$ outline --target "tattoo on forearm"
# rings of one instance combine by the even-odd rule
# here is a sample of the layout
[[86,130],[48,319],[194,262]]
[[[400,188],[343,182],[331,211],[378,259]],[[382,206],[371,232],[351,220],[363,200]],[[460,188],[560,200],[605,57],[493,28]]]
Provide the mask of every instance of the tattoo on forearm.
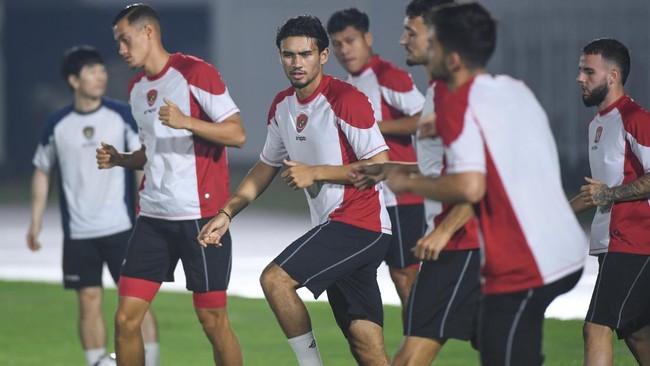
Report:
[[650,173],[646,173],[632,182],[611,189],[607,189],[609,192],[609,201],[629,201],[650,197]]

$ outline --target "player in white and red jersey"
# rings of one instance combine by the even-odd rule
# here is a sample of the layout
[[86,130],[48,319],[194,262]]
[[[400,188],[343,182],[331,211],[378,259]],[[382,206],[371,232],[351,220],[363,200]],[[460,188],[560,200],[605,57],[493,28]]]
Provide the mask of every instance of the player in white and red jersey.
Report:
[[387,161],[386,144],[375,121],[372,108],[366,96],[351,85],[323,73],[323,66],[329,57],[328,36],[317,17],[302,15],[288,20],[277,30],[276,41],[284,71],[292,86],[277,94],[270,108],[267,124],[267,138],[258,162],[245,177],[237,191],[215,218],[204,227],[199,238],[203,244],[219,244],[223,233],[229,226],[230,220],[261,194],[285,164],[288,168],[281,175],[291,188],[304,190],[310,209],[313,228],[291,244],[266,267],[260,280],[267,300],[296,355],[300,365],[320,365],[321,361],[307,310],[296,292],[296,288],[305,287],[317,297],[326,290],[336,321],[348,340],[353,356],[360,365],[388,365],[388,358],[384,347],[382,302],[376,278],[376,270],[384,258],[390,241],[391,225],[385,206],[380,184],[371,190],[358,190],[351,184],[348,174],[352,166],[362,161]]
[[598,106],[598,113],[589,123],[589,158],[592,177],[586,178],[589,184],[582,187],[580,195],[571,201],[574,211],[580,212],[596,206],[596,212],[592,224],[590,253],[599,257],[600,270],[583,330],[585,342],[585,364],[611,365],[613,361],[612,331],[616,330],[619,339],[624,339],[640,365],[650,363],[650,256],[650,113],[625,94],[624,86],[630,70],[630,58],[628,48],[618,41],[613,39],[596,39],[585,46],[580,57],[578,81],[581,87],[584,104],[588,107]]
[[[106,353],[107,334],[101,310],[102,300],[102,271],[105,262],[117,284],[133,223],[135,195],[135,183],[133,173],[124,169],[97,171],[95,161],[90,153],[105,139],[113,140],[120,149],[133,151],[140,147],[137,135],[137,128],[126,103],[104,97],[108,78],[102,57],[95,48],[88,46],[75,46],[65,52],[61,65],[62,76],[75,95],[73,103],[50,116],[33,159],[35,167],[32,183],[32,218],[27,237],[28,248],[35,251],[40,249],[39,237],[52,174],[57,169],[60,192],[60,204],[64,236],[63,249],[63,260],[64,288],[77,290],[79,308],[78,327],[80,340],[89,366],[95,365]],[[142,328],[147,356],[147,365],[158,365],[158,348],[155,320],[148,313]]]
[[[545,113],[533,94],[523,83],[506,76],[493,76],[485,73],[485,66],[494,49],[497,25],[487,10],[476,2],[438,7],[427,14],[426,19],[431,29],[431,46],[432,77],[447,82],[448,92],[435,94],[434,102],[438,132],[444,142],[447,171],[440,178],[410,177],[405,174],[392,174],[386,182],[397,192],[407,191],[445,202],[473,202],[480,224],[483,258],[483,299],[480,306],[479,348],[482,365],[541,365],[543,361],[542,348],[542,329],[545,309],[554,298],[570,289],[577,283],[583,268],[586,251],[586,239],[563,194],[556,146]],[[532,156],[536,164],[529,164]]]
[[[404,317],[404,337],[399,349],[392,361],[393,365],[431,364],[448,338],[475,341],[477,328],[478,306],[480,294],[479,271],[480,260],[477,228],[471,205],[467,204],[451,205],[425,199],[425,212],[427,227],[426,235],[418,239],[413,250],[415,257],[423,261],[409,298]],[[390,170],[399,169],[406,174],[417,174],[429,177],[439,177],[444,171],[444,162],[442,140],[438,137],[428,135],[425,128],[430,120],[435,120],[433,101],[434,93],[446,93],[445,83],[431,80],[423,109],[416,140],[417,166],[397,163],[381,164],[382,175],[386,175]],[[406,8],[405,29],[400,41],[407,51],[407,62],[408,66],[423,65],[429,74],[431,64],[428,56],[429,48],[428,29],[423,17],[428,10],[435,6],[451,2],[442,0],[412,0]]]
[[237,108],[215,68],[201,59],[181,54],[169,54],[162,45],[159,19],[154,9],[144,4],[132,4],[120,11],[113,21],[114,37],[119,46],[119,52],[131,68],[142,68],[143,72],[136,76],[129,85],[129,98],[133,115],[138,125],[142,148],[131,154],[122,154],[106,143],[97,153],[99,168],[118,166],[145,170],[145,179],[140,194],[140,212],[129,246],[119,283],[119,305],[116,315],[116,350],[118,364],[139,365],[142,359],[142,346],[140,336],[133,331],[139,324],[142,315],[148,308],[163,281],[173,281],[173,273],[178,260],[182,260],[187,282],[187,289],[193,292],[194,307],[204,331],[212,345],[215,364],[242,365],[240,345],[231,328],[226,307],[226,292],[230,276],[231,260],[230,236],[225,234],[222,248],[200,246],[196,239],[200,229],[221,207],[229,197],[229,181],[225,146],[242,147],[245,136]]
[[[369,29],[368,15],[355,8],[335,12],[330,18],[327,25],[327,30],[332,40],[333,52],[340,64],[349,74],[347,80],[365,94],[373,105],[375,118],[389,148],[389,159],[394,161],[414,163],[416,159],[413,144],[413,139],[424,100],[409,74],[373,52],[372,47],[373,37]],[[397,197],[384,186],[384,196],[392,222],[393,234],[390,248],[385,259],[391,276],[404,309],[419,267],[419,261],[414,255],[412,250],[416,242],[423,234],[424,211],[422,198],[412,194],[405,194]]]

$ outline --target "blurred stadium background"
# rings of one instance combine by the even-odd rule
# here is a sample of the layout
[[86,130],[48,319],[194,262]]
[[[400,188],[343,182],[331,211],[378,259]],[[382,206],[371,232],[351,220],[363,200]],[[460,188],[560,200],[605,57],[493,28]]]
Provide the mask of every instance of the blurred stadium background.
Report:
[[[1,227],[0,256],[4,272],[21,271],[20,267],[8,268],[10,248],[24,250],[24,236],[28,223],[29,182],[33,168],[31,160],[47,116],[71,101],[71,94],[59,74],[59,60],[64,49],[77,44],[92,44],[103,53],[109,73],[108,96],[126,99],[127,83],[134,74],[118,56],[111,29],[111,21],[118,10],[132,1],[120,0],[0,0],[0,203],[2,211],[15,218]],[[650,2],[646,0],[624,0],[615,3],[607,0],[557,0],[535,1],[507,0],[482,0],[500,21],[497,49],[489,65],[489,72],[510,74],[525,81],[536,94],[547,112],[557,141],[563,172],[563,181],[568,197],[575,193],[589,172],[587,152],[586,125],[596,110],[583,107],[575,79],[581,47],[594,38],[611,37],[619,39],[631,49],[632,65],[627,92],[644,106],[650,103],[650,34],[647,30],[647,21],[650,17]],[[159,12],[163,25],[163,40],[168,51],[189,53],[208,60],[218,68],[241,112],[249,140],[243,149],[229,149],[229,159],[235,173],[231,182],[235,189],[243,173],[256,161],[264,141],[267,110],[275,94],[288,85],[280,66],[275,41],[275,30],[286,18],[303,13],[318,15],[324,23],[334,11],[354,6],[369,14],[375,40],[374,51],[405,68],[403,48],[398,44],[407,0],[149,0]],[[279,185],[257,208],[283,211],[288,225],[294,226],[297,216],[301,221],[306,209],[303,196]],[[420,66],[409,69],[420,89],[424,90],[427,80]],[[325,71],[343,79],[345,73],[332,56]],[[46,240],[59,242],[57,235]],[[277,252],[268,253],[267,261]],[[535,165],[535,157],[530,157],[530,163]],[[55,227],[60,222],[49,219]],[[6,230],[12,230],[13,235],[5,235]]]

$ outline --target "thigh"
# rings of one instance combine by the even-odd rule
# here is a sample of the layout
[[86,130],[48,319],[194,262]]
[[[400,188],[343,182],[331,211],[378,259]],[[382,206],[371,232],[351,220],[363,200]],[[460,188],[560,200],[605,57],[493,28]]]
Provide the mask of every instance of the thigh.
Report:
[[63,263],[64,287],[68,289],[78,289],[86,287],[102,286],[102,277],[103,263],[99,247],[99,243],[97,239],[73,239],[65,238],[63,248]]
[[587,315],[586,320],[598,324],[605,325],[617,330],[619,338],[623,338],[646,325],[648,321],[648,312],[650,308],[650,263],[650,256],[610,252],[605,255],[601,265]]
[[420,262],[414,255],[412,249],[420,238],[424,235],[425,229],[424,209],[423,205],[400,205],[398,206],[388,207],[388,210],[392,225],[392,233],[391,242],[385,258],[387,265],[394,268],[405,268],[419,263]]
[[302,286],[306,287],[313,293],[316,298],[332,284],[346,277],[369,264],[376,269],[384,258],[391,236],[383,233],[365,230],[351,225],[331,221],[314,228],[288,246],[273,261]]
[[121,274],[123,276],[157,282],[173,281],[173,273],[179,258],[180,253],[174,243],[177,232],[177,223],[173,221],[163,220],[140,216],[137,220],[128,244]]
[[380,290],[377,282],[376,273],[376,269],[380,262],[371,263],[357,270],[328,287],[327,292],[329,302],[338,325],[343,332],[347,337],[350,326],[354,320],[366,320],[383,327],[383,308]]
[[480,263],[480,255],[478,250],[466,250],[462,251],[443,251],[437,261],[424,261],[411,293],[407,307],[404,313],[405,336],[411,336],[438,339],[454,338],[464,340],[474,339],[476,332],[480,291],[479,271]]
[[221,240],[222,246],[209,245],[208,247],[203,247],[198,243],[197,238],[201,228],[211,219],[205,218],[203,219],[183,221],[181,234],[176,239],[176,243],[181,253],[181,257],[186,278],[186,288],[191,291],[198,292],[219,291],[223,291],[227,290],[230,277],[232,261],[232,243],[229,231],[225,233]]
[[115,283],[117,284],[126,253],[128,244],[131,234],[131,230],[127,230],[127,231],[104,237],[101,242],[101,250],[102,260],[106,263],[108,268]]

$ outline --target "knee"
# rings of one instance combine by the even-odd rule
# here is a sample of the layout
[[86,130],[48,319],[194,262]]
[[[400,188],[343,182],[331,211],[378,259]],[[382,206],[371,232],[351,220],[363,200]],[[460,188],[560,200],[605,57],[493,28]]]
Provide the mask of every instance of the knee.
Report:
[[600,340],[602,339],[611,340],[612,330],[607,326],[593,323],[589,322],[585,322],[583,326],[583,338],[585,342],[590,341]]
[[115,327],[116,335],[123,335],[136,333],[140,333],[141,322],[142,320],[138,317],[128,312],[123,309],[118,308],[115,315]]
[[214,338],[215,340],[220,337],[212,337],[212,335],[215,335],[225,331],[229,330],[230,326],[229,319],[225,308],[215,308],[211,309],[197,309],[198,318],[201,325],[205,333],[210,339]]
[[260,277],[260,283],[265,293],[274,288],[282,285],[286,282],[285,280],[288,276],[276,263],[271,263],[264,269]]

